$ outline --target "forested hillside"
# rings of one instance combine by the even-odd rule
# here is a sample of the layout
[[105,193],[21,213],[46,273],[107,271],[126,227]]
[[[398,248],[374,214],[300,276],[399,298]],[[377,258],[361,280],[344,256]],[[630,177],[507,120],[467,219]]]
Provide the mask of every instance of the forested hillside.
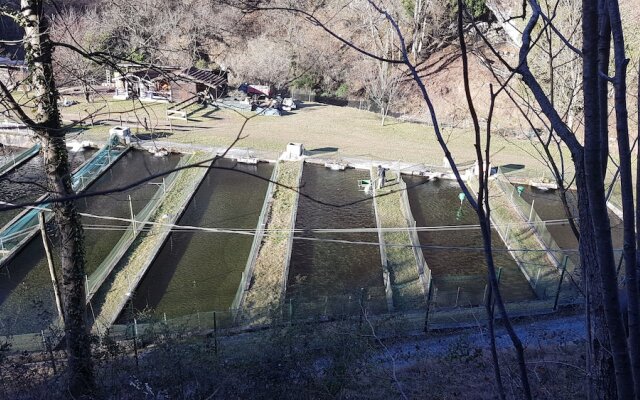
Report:
[[[387,27],[380,29],[384,21],[363,3],[339,1],[305,2],[304,7],[310,15],[278,12],[244,12],[241,8],[245,2],[197,0],[178,2],[166,0],[144,0],[133,2],[114,0],[67,1],[49,9],[53,16],[52,30],[55,39],[72,41],[90,51],[104,51],[118,58],[159,65],[221,67],[229,69],[231,82],[236,85],[246,81],[274,85],[277,90],[292,89],[345,98],[366,99],[394,111],[422,118],[426,115],[408,75],[401,67],[384,65],[351,49],[348,44],[331,38],[317,23],[323,23],[336,34],[380,57],[398,57],[398,49],[391,45],[394,33]],[[455,1],[429,2],[421,0],[387,1],[389,9],[407,35],[408,45],[423,80],[432,93],[442,120],[453,125],[465,124],[466,110],[458,105],[464,89],[454,77],[460,76],[461,64],[455,24]],[[575,84],[579,77],[577,60],[560,40],[549,40],[543,34],[535,43],[532,67],[546,77],[546,86],[553,80],[557,100],[565,103],[570,118],[580,110]],[[515,61],[520,33],[526,20],[520,18],[522,3],[514,0],[468,1],[469,10],[475,14],[475,23],[507,60]],[[465,27],[473,55],[470,59],[471,84],[480,108],[486,110],[488,106],[488,85],[508,75],[475,32],[474,27],[468,22]],[[73,85],[79,77],[100,80],[104,78],[104,68],[80,59],[69,50],[59,49],[55,55],[57,70],[65,84]],[[549,15],[554,15],[556,25],[576,47],[580,45],[575,33],[580,21],[577,17],[578,1],[568,0],[549,7]],[[628,0],[621,3],[631,62],[629,73],[631,82],[635,81],[639,34],[634,25],[639,12]],[[506,95],[497,99],[495,128],[528,129]],[[280,1],[257,2],[263,7],[282,6]],[[18,31],[6,23],[3,28],[12,38]],[[511,85],[517,98],[520,92],[516,80]],[[554,76],[548,75],[552,65]]]

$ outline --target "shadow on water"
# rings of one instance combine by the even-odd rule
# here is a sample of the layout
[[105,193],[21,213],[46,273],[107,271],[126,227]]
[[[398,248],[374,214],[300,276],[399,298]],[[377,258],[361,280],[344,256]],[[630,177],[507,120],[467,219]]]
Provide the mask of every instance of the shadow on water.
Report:
[[[305,233],[304,236],[325,239],[375,243],[375,245],[356,243],[339,243],[294,239],[287,285],[287,298],[298,304],[307,303],[321,304],[341,297],[344,303],[349,301],[358,302],[361,296],[361,289],[365,288],[370,310],[385,310],[384,289],[377,233]],[[319,204],[305,197],[300,196],[295,229],[350,228],[376,227],[372,201],[360,201],[345,207],[335,207]],[[358,179],[369,179],[369,172],[360,170],[332,171],[321,166],[305,164],[303,175],[303,192],[315,199],[334,204],[343,204],[365,199],[369,196],[358,190]],[[339,301],[332,306],[339,307],[345,306]]]
[[[36,332],[47,327],[55,318],[56,314],[49,272],[43,248],[41,235],[37,235],[2,271],[0,282],[0,333],[19,333]],[[88,192],[105,190],[134,182],[145,176],[173,168],[180,158],[176,156],[164,158],[154,157],[147,152],[131,151],[126,154],[107,171],[89,188]],[[138,212],[158,189],[157,185],[144,184],[123,193],[85,198],[78,201],[79,212],[90,212],[97,215],[124,218],[130,218],[128,195],[131,196],[134,213]],[[85,267],[88,274],[94,271],[124,233],[122,229],[110,230],[95,225],[109,225],[124,226],[126,222],[83,217],[82,221],[85,226]],[[53,242],[54,263],[59,270],[60,264],[58,246],[52,223],[48,225]]]
[[[157,316],[165,315],[169,318],[192,314],[202,311],[227,310],[232,303],[245,267],[253,239],[252,235],[206,232],[172,232],[137,289],[133,302],[133,308],[138,311],[146,310]],[[229,170],[210,170],[177,224],[215,228],[242,229],[255,229],[264,200],[268,182],[250,175]],[[264,178],[270,178],[273,165],[261,164],[254,166],[237,164],[229,160],[219,160],[218,164],[225,167],[234,167],[242,171],[256,173]],[[125,307],[125,311],[119,318],[120,322],[127,322],[129,317],[129,307]]]
[[[419,238],[426,261],[433,274],[434,284],[437,289],[437,305],[454,306],[457,298],[458,305],[475,305],[482,304],[487,280],[487,270],[480,229],[450,230],[436,230],[419,232]],[[477,216],[466,200],[460,207],[459,194],[460,190],[456,182],[443,180],[429,181],[421,177],[404,177],[408,187],[408,194],[412,212],[418,226],[425,227],[468,225],[478,225]],[[505,246],[496,231],[492,230],[492,239],[495,266],[502,269],[499,286],[506,301],[518,301],[534,299],[535,295],[513,258],[505,251]]]

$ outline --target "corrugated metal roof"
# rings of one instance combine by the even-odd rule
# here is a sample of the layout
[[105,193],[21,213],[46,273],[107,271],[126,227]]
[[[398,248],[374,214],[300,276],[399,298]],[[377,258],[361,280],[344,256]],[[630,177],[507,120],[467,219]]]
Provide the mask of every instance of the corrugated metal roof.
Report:
[[204,84],[208,86],[215,87],[219,87],[227,84],[226,73],[219,71],[209,70],[205,70],[194,67],[189,67],[179,72],[178,75],[195,82]]

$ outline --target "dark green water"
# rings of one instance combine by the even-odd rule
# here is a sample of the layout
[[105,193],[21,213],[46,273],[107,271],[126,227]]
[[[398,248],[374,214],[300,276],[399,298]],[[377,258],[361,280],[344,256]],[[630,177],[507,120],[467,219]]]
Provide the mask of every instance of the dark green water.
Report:
[[[419,238],[426,261],[433,274],[434,284],[437,289],[437,304],[443,306],[454,305],[459,292],[458,305],[466,306],[482,304],[487,278],[487,271],[480,229],[473,230],[444,230],[419,232]],[[437,226],[471,225],[478,224],[477,216],[466,200],[461,207],[458,196],[461,191],[455,181],[440,180],[436,181],[428,181],[423,177],[404,177],[407,184],[410,204],[417,225],[422,227]],[[535,295],[526,279],[522,274],[513,258],[504,250],[505,246],[497,233],[493,229],[492,238],[495,266],[502,269],[500,285],[504,299],[510,302],[535,299]]]
[[[237,291],[254,236],[225,233],[197,232],[172,232],[136,291],[132,307],[139,312],[145,310],[156,316],[176,317],[214,310],[228,310]],[[179,221],[178,225],[220,228],[255,229],[263,204],[268,184],[265,180],[240,172],[214,169],[209,172]],[[229,160],[219,160],[217,165],[230,167],[266,178],[271,176],[273,166],[268,164],[253,166],[237,164]],[[120,318],[119,323],[126,323],[130,314],[129,304]]]
[[[56,319],[55,302],[43,245],[41,235],[37,235],[25,247],[0,273],[0,334],[37,332],[45,328]],[[155,157],[146,152],[132,150],[123,156],[90,187],[87,192],[103,191],[132,183],[146,176],[173,168],[179,160],[178,156],[161,158]],[[86,198],[78,201],[79,212],[90,212],[97,215],[124,218],[130,218],[128,195],[132,197],[134,214],[144,207],[149,199],[158,188],[156,185],[144,184],[125,192]],[[93,230],[89,225],[125,225],[129,223],[83,217],[83,224],[87,225],[85,233],[86,268],[88,275],[99,265],[123,234],[123,230]],[[55,264],[58,269],[60,264],[57,254],[56,235],[51,223],[48,228],[54,243]]]
[[[364,293],[368,308],[373,311],[386,311],[386,305],[382,270],[377,233],[309,233],[295,234],[314,238],[374,243],[374,245],[362,244],[339,243],[294,239],[287,285],[287,301],[292,301],[294,310],[325,310],[330,314],[335,314],[357,305]],[[300,195],[295,228],[299,229],[346,228],[375,228],[376,224],[373,204],[370,196],[358,190],[358,179],[369,179],[369,172],[365,170],[332,171],[322,166],[305,163],[302,181],[302,192],[317,200],[332,204],[358,203],[342,207],[320,204]]]
[[[0,202],[15,203],[23,203],[33,201],[44,194],[47,183],[44,168],[44,160],[40,153],[13,171],[1,177],[0,178]],[[74,153],[69,152],[69,159],[71,164],[72,170],[78,167],[94,154],[96,150],[93,149]],[[16,210],[0,211],[0,228],[2,227],[22,211],[16,208]]]
[[[560,195],[558,191],[542,191],[527,185],[522,185],[525,189],[522,194],[522,198],[530,204],[533,203],[535,211],[543,221],[566,219],[567,217],[560,199]],[[555,241],[561,249],[566,250],[566,254],[576,263],[579,263],[578,246],[578,241],[575,236],[568,223],[560,223],[546,224],[547,229]],[[611,233],[614,249],[622,249],[623,245],[623,227],[622,220],[616,216],[613,212],[609,211]],[[570,191],[567,196],[569,203],[573,209],[577,208],[577,195],[575,191]],[[577,210],[573,211],[577,217]],[[615,252],[620,255],[620,250]]]

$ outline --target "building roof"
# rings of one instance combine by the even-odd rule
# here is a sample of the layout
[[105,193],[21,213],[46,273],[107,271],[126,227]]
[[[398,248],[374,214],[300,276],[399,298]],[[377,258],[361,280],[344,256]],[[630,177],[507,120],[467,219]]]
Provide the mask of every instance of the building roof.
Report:
[[178,75],[189,80],[206,85],[212,87],[218,87],[223,86],[227,84],[227,75],[225,71],[207,70],[201,69],[194,67],[190,67],[180,71]]

